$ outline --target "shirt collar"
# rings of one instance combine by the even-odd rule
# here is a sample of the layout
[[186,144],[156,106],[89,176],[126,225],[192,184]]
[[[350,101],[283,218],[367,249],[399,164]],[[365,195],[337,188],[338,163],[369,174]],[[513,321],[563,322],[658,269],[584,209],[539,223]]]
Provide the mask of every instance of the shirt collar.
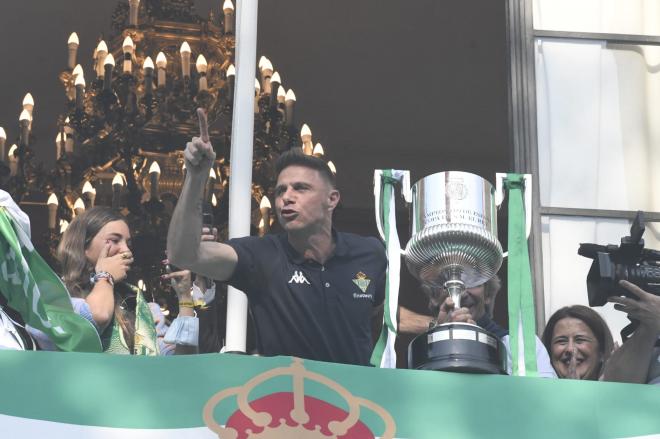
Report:
[[[328,259],[329,260],[336,256],[344,257],[350,252],[348,246],[342,234],[339,233],[332,227],[332,235],[335,246],[334,251]],[[289,259],[296,264],[302,264],[306,259],[289,243],[286,233],[278,235],[278,236]]]

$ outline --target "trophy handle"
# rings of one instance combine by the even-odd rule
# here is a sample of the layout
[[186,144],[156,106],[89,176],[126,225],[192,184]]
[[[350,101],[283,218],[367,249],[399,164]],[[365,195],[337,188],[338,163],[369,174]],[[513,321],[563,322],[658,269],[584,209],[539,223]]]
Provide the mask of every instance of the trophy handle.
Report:
[[[386,242],[383,225],[383,219],[381,214],[382,204],[382,180],[383,170],[376,169],[374,172],[374,189],[375,211],[375,216],[377,228],[380,237],[383,242]],[[406,206],[410,205],[412,198],[410,180],[410,170],[404,170],[400,171],[396,170],[391,170],[397,180],[399,180],[401,184],[401,194]],[[400,249],[401,254],[405,255],[405,250]]]
[[[525,223],[526,237],[528,240],[531,232],[532,208],[532,186],[533,182],[531,174],[522,174],[525,182],[524,200],[525,208]],[[508,174],[506,173],[496,173],[496,186],[495,201],[497,208],[501,207],[505,197],[505,194],[503,182]],[[503,253],[503,258],[508,257],[508,251]]]

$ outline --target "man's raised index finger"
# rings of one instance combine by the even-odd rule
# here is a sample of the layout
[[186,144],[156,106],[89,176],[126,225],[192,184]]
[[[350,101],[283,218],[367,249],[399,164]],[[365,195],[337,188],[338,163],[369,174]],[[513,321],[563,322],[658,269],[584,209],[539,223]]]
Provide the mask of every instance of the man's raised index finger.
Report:
[[199,123],[200,137],[203,142],[209,142],[209,138],[207,118],[205,110],[201,108],[197,108],[197,115]]

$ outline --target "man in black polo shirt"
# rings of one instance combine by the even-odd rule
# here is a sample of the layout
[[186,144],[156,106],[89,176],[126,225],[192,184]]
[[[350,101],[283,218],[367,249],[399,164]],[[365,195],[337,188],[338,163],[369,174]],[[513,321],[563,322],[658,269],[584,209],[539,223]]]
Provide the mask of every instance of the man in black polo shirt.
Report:
[[335,231],[332,227],[332,213],[341,197],[335,186],[334,176],[323,160],[294,151],[283,154],[277,165],[277,182],[275,190],[275,212],[285,234],[233,239],[224,244],[210,241],[200,242],[200,231],[202,227],[200,200],[215,154],[208,139],[205,116],[199,112],[201,137],[188,142],[185,152],[187,176],[171,222],[168,237],[168,254],[172,263],[208,277],[229,283],[247,294],[256,325],[258,349],[262,355],[291,355],[310,359],[364,365],[368,364],[372,346],[371,319],[374,309],[382,303],[384,296],[384,282],[387,263],[383,246],[379,240]]

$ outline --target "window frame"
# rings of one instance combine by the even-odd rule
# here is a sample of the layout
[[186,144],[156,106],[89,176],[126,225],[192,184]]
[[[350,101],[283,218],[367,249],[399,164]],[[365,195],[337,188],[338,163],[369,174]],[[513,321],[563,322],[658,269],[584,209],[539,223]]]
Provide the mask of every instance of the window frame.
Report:
[[[533,20],[533,0],[505,0],[506,29],[508,53],[507,97],[510,140],[510,163],[514,172],[531,174],[535,177],[532,189],[532,227],[529,244],[533,286],[535,298],[535,308],[537,332],[541,333],[545,326],[545,297],[544,293],[541,218],[554,216],[633,220],[638,211],[626,210],[589,209],[545,206],[540,203],[537,119],[535,60],[534,46],[538,38],[561,40],[580,40],[604,42],[610,44],[618,44],[660,46],[660,36],[611,33],[600,33],[576,31],[559,31],[534,29]],[[660,212],[645,212],[645,222],[660,222]]]

